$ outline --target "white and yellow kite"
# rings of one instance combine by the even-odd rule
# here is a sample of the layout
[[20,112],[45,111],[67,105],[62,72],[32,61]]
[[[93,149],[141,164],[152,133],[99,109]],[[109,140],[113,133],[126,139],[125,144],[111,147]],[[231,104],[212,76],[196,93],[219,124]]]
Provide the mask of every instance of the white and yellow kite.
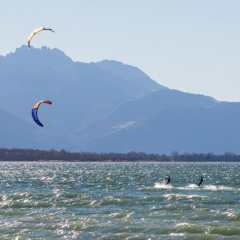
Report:
[[33,37],[40,32],[45,30],[49,30],[55,33],[54,30],[53,30],[50,28],[45,27],[41,27],[39,28],[38,28],[31,32],[28,38],[28,46],[31,50],[30,45],[30,43]]

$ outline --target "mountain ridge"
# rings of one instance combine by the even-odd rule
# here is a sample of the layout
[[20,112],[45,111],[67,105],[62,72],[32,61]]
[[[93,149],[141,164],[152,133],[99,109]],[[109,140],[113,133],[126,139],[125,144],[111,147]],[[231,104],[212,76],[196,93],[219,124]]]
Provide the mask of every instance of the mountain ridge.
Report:
[[[63,148],[70,151],[113,152],[144,151],[158,153],[170,153],[174,151],[182,152],[186,151],[190,152],[195,151],[223,153],[230,150],[234,153],[239,153],[237,145],[240,144],[236,136],[240,133],[237,129],[237,124],[240,120],[239,103],[230,103],[218,101],[214,98],[198,94],[192,94],[170,89],[159,84],[138,68],[112,60],[105,60],[94,63],[75,62],[61,50],[44,47],[30,51],[26,46],[22,46],[12,53],[0,57],[0,101],[1,119],[7,118],[11,123],[11,127],[0,125],[0,132],[6,136],[1,139],[0,146],[12,142],[8,147],[15,148],[26,146],[42,149],[59,149]],[[42,130],[33,121],[31,117],[31,109],[34,104],[43,99],[51,100],[53,104],[49,107],[42,104],[39,110],[39,117],[45,126]],[[25,126],[21,130],[21,124]]]

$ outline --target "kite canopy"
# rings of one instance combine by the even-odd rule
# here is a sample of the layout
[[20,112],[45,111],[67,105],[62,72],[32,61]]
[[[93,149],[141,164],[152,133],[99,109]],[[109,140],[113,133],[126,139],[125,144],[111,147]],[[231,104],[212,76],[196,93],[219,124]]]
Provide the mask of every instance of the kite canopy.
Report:
[[37,113],[38,111],[38,109],[41,103],[52,104],[52,102],[47,100],[43,100],[41,101],[40,101],[33,106],[32,111],[32,116],[34,120],[39,126],[43,127],[43,124],[39,121]]
[[41,27],[39,28],[38,28],[31,32],[28,38],[28,46],[30,49],[30,44],[33,37],[37,34],[42,31],[47,30],[51,31],[55,33],[54,30],[53,30],[50,28],[45,27]]

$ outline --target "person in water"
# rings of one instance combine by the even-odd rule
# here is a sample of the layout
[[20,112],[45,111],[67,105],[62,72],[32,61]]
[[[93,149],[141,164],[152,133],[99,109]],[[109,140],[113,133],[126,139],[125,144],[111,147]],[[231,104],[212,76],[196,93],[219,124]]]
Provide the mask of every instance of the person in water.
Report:
[[201,179],[200,177],[198,185],[200,188],[200,184],[201,185],[203,181],[203,177],[201,175]]
[[165,180],[165,185],[169,184],[170,182],[170,176],[166,176],[164,180]]

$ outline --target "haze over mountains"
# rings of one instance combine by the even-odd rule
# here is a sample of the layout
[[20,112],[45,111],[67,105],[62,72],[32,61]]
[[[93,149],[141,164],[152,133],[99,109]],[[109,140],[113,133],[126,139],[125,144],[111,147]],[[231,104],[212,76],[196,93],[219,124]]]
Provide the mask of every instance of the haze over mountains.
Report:
[[[212,98],[201,95],[191,94],[169,89],[160,85],[151,79],[139,69],[119,62],[106,60],[96,63],[84,63],[74,62],[61,51],[57,49],[51,49],[44,47],[30,51],[26,46],[22,46],[6,56],[0,56],[0,147],[13,148],[62,149],[73,151],[110,152],[127,152],[131,151],[169,154],[173,151],[195,153],[206,152],[220,153],[231,152],[240,154],[239,142],[240,103],[233,103],[219,102]],[[52,100],[52,106],[41,104],[38,115],[44,126],[42,129],[34,123],[31,116],[31,109],[34,104],[43,99]]]

